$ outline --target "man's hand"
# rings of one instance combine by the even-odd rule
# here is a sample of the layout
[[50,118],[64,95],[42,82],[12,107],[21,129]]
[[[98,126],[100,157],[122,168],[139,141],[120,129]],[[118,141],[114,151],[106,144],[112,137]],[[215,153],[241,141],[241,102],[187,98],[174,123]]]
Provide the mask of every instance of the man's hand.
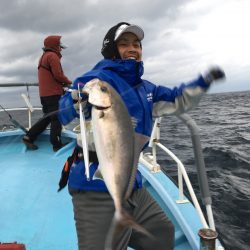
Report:
[[[90,119],[91,115],[91,107],[92,107],[90,103],[88,101],[88,94],[85,92],[81,92],[80,94],[82,106],[85,118],[86,119]],[[79,98],[79,94],[78,90],[74,89],[73,88],[70,92],[72,97],[75,102],[77,101],[77,105],[76,103],[75,108],[76,109],[78,113],[79,111],[79,104],[78,102]]]
[[206,74],[204,74],[204,79],[207,84],[211,84],[212,82],[217,80],[221,80],[225,78],[225,74],[223,70],[217,66],[215,67],[210,68]]
[[[78,101],[79,99],[79,94],[78,90],[74,89],[71,90],[71,95],[73,99],[73,100]],[[81,100],[82,102],[87,100],[88,98],[88,94],[85,92],[81,92],[80,94]]]

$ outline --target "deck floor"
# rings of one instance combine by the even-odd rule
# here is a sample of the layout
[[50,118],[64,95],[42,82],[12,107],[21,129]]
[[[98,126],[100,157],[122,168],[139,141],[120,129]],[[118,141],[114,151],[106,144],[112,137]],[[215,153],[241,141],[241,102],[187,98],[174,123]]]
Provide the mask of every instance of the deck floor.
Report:
[[[56,153],[54,153],[50,144],[48,134],[41,135],[37,144],[40,148],[36,151],[27,151],[21,140],[22,136],[17,134],[12,136],[5,137],[0,133],[0,221],[0,242],[15,242],[24,243],[27,250],[77,250],[77,239],[74,222],[74,218],[71,198],[66,188],[58,193],[58,184],[63,166],[67,158],[72,152],[75,145],[75,140],[71,139],[70,143]],[[193,227],[195,232],[200,228],[200,224],[196,219],[194,209],[191,204],[176,205],[175,200],[178,199],[178,191],[172,182],[167,180],[163,175],[157,173],[149,178],[153,182],[157,181],[157,185],[161,184],[163,189],[171,190],[171,197],[167,197],[168,205],[178,206],[177,213],[180,217],[185,216],[184,210],[187,210],[188,216],[184,225],[187,231]],[[153,195],[168,215],[175,225],[175,250],[188,250],[192,249],[179,225],[160,195],[155,192],[154,188],[158,189],[160,187],[153,187],[147,180],[144,184]],[[197,241],[198,235],[195,235],[193,246],[198,249]],[[148,171],[145,170],[144,176],[149,176]]]
[[27,151],[21,140],[21,136],[13,138],[12,142],[1,139],[0,148],[0,155],[1,159],[0,164],[0,224],[0,242],[12,242],[16,241],[25,244],[27,250],[62,250],[77,249],[77,244],[71,199],[66,188],[58,193],[57,191],[62,167],[69,154],[72,150],[74,145],[67,145],[68,151],[53,153],[52,147],[48,147],[48,137],[44,137],[38,142],[39,150],[35,151]]

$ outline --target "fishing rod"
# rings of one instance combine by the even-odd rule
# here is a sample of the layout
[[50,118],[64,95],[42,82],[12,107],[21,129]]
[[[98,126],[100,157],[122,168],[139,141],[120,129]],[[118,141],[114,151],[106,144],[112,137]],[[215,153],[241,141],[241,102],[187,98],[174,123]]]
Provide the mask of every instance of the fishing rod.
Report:
[[27,129],[22,126],[19,122],[15,120],[7,110],[1,105],[0,106],[5,113],[9,116],[9,120],[17,127],[24,131],[26,134],[28,132]]
[[80,90],[80,86],[78,83],[78,100],[79,106],[80,124],[80,132],[82,143],[82,147],[84,156],[85,172],[88,181],[90,180],[89,159],[89,153],[87,139],[87,134],[85,124],[85,117],[83,111],[83,109],[81,101],[82,99]]

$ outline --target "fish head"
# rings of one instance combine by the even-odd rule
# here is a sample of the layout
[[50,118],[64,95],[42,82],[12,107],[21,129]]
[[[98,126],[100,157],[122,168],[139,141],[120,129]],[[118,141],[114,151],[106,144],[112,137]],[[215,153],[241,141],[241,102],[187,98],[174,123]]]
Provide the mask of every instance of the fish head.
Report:
[[88,94],[88,102],[94,106],[98,108],[106,109],[107,108],[111,107],[112,103],[111,98],[111,93],[109,87],[109,85],[105,82],[98,79],[94,79],[86,83],[82,91],[87,94]]

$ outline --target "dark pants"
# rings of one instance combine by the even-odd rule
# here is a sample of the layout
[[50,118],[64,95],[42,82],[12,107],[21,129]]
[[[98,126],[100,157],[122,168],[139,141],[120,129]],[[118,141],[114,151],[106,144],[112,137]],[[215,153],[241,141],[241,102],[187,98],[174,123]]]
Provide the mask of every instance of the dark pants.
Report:
[[[171,221],[168,219],[163,211],[156,202],[146,190],[147,189],[142,188],[133,193],[130,199],[128,212],[132,215],[136,222],[153,235],[153,238],[131,229],[132,228],[127,228],[115,237],[115,242],[114,240],[112,250],[125,250],[128,246],[138,250],[172,250],[174,245],[174,227]],[[114,215],[114,204],[111,196],[107,193],[83,191],[78,192],[74,190],[70,190],[74,209],[74,215],[78,239],[78,244],[79,250],[103,250],[112,219]]]
[[44,115],[44,116],[31,127],[27,134],[27,136],[31,139],[32,143],[37,137],[40,134],[44,131],[49,124],[51,125],[50,128],[50,141],[52,145],[56,147],[61,145],[61,133],[62,127],[60,122],[58,119],[56,110],[57,112],[59,105],[59,103],[60,95],[56,95],[52,96],[40,97],[42,108]]

